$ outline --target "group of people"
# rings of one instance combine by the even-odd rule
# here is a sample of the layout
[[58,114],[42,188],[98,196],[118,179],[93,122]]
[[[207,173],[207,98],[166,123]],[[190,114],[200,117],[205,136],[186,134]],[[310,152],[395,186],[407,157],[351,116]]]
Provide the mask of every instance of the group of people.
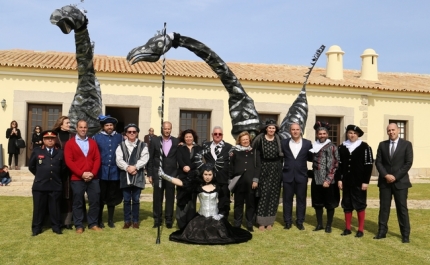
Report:
[[[304,230],[308,179],[312,178],[311,187],[312,206],[315,210],[317,222],[314,231],[324,230],[330,234],[335,210],[339,205],[342,191],[341,205],[345,216],[345,228],[341,235],[346,236],[351,234],[352,211],[357,211],[358,221],[357,237],[363,237],[367,192],[374,161],[371,146],[359,139],[364,133],[358,126],[348,125],[346,129],[346,140],[338,147],[328,139],[330,128],[328,123],[318,121],[315,125],[316,139],[315,143],[303,138],[300,126],[296,123],[290,126],[291,138],[281,139],[278,134],[279,128],[274,120],[268,120],[254,140],[247,131],[238,134],[235,146],[223,141],[223,129],[216,125],[212,132],[212,140],[198,145],[198,136],[192,128],[182,131],[178,138],[171,135],[172,124],[167,121],[163,123],[161,136],[154,136],[152,127],[144,142],[138,139],[139,127],[135,124],[128,124],[125,128],[126,139],[115,131],[116,119],[109,116],[100,116],[101,131],[90,139],[87,135],[87,126],[84,120],[77,121],[76,134],[69,133],[70,120],[63,115],[52,130],[40,132],[43,144],[33,149],[29,165],[30,170],[35,176],[33,188],[34,211],[32,229],[34,236],[42,232],[43,219],[48,208],[54,233],[62,234],[61,228],[71,229],[72,219],[78,235],[84,231],[83,223],[85,218],[89,229],[99,231],[105,226],[102,220],[105,204],[108,211],[108,227],[115,227],[113,218],[115,206],[124,201],[124,229],[139,228],[140,193],[145,186],[145,171],[153,189],[153,211],[154,229],[160,227],[164,221],[166,228],[172,228],[175,219],[179,230],[169,235],[172,241],[201,244],[223,244],[244,242],[252,238],[255,224],[261,231],[272,229],[276,218],[282,188],[284,229],[291,229],[293,222],[293,199],[296,195],[296,213],[295,224],[299,230]],[[381,204],[379,218],[379,229],[375,239],[386,238],[391,199],[394,195],[403,242],[409,242],[410,228],[406,202],[408,189],[411,185],[407,173],[412,164],[413,156],[411,143],[398,137],[399,130],[396,124],[388,124],[387,131],[391,143],[384,141],[379,145],[376,160],[376,166],[380,174],[378,182]],[[228,222],[231,193],[234,197],[232,225]],[[90,207],[86,212],[84,196],[86,191]],[[323,208],[328,212],[325,228],[323,222]],[[312,170],[308,170],[307,162],[312,162]],[[200,202],[200,209],[196,207],[197,197]],[[241,229],[244,220],[246,229]],[[175,185],[176,189],[176,211],[175,206]]]
[[[42,139],[42,145],[34,147],[29,162],[29,170],[36,176],[32,187],[33,199],[33,210],[32,235],[36,236],[42,232],[45,215],[48,209],[53,233],[62,234],[62,229],[72,229],[72,221],[78,234],[82,234],[84,230],[84,222],[86,221],[90,230],[100,231],[105,227],[102,218],[105,204],[108,211],[108,227],[115,227],[113,219],[115,207],[124,201],[124,228],[139,228],[139,214],[140,192],[145,187],[144,169],[148,161],[148,146],[138,139],[139,127],[135,124],[129,124],[124,128],[128,139],[124,138],[114,130],[118,121],[114,117],[100,115],[99,119],[101,128],[100,132],[92,137],[88,137],[87,121],[79,120],[76,125],[76,134],[70,132],[70,119],[66,116],[61,116],[57,121],[53,129],[40,132]],[[84,194],[87,193],[89,208],[87,212]]]

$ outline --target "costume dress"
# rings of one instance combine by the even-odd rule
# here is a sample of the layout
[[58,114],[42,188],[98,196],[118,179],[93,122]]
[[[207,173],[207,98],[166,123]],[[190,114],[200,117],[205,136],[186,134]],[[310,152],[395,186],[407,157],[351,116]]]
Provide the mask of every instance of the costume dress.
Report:
[[[252,234],[244,229],[234,227],[223,217],[217,220],[220,216],[218,213],[218,202],[219,188],[217,187],[211,192],[204,191],[202,187],[197,187],[198,197],[200,201],[200,208],[197,215],[189,222],[185,228],[174,232],[170,235],[169,239],[176,242],[194,244],[211,245],[241,243],[252,239]],[[223,196],[221,193],[219,197]]]
[[261,175],[259,179],[259,186],[260,196],[257,209],[257,224],[264,226],[273,225],[275,221],[278,208],[281,186],[282,157],[279,156],[279,148],[277,140],[269,141],[264,137],[262,137],[262,144],[260,153],[261,155]]

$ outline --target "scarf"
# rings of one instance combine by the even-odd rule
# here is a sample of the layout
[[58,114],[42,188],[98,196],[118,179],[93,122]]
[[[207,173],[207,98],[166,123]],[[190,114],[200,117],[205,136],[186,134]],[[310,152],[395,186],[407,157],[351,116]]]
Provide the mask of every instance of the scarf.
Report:
[[342,144],[349,150],[350,154],[360,145],[361,145],[362,141],[362,140],[359,139],[354,142],[350,142],[349,140],[343,142]]
[[330,139],[326,139],[326,141],[322,143],[318,140],[313,143],[313,148],[309,150],[310,152],[314,153],[318,153],[321,149],[322,148],[327,144],[331,142],[331,140]]
[[251,145],[250,145],[246,147],[244,147],[240,145],[236,145],[232,147],[229,152],[230,156],[235,150],[238,151],[251,151],[252,149]]

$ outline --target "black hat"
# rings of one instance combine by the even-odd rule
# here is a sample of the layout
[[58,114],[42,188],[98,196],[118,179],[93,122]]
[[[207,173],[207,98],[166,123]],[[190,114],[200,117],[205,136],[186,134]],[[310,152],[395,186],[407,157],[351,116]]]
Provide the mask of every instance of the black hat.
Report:
[[276,129],[275,133],[278,133],[279,131],[279,126],[278,126],[276,121],[272,119],[268,119],[268,121],[267,119],[264,126],[260,131],[260,133],[266,133],[266,130],[268,126],[274,126]]
[[358,126],[352,125],[348,125],[346,128],[346,132],[350,131],[350,130],[354,131],[358,133],[358,137],[361,137],[364,133]]
[[322,130],[326,130],[328,132],[331,128],[330,124],[326,122],[317,121],[314,126],[313,128],[317,131]]
[[133,123],[128,124],[126,127],[125,125],[124,131],[127,131],[128,128],[132,127],[136,128],[136,130],[139,134],[140,130],[139,127],[135,124]]
[[57,137],[57,133],[53,130],[46,130],[41,133],[41,134],[43,138],[55,138]]
[[101,125],[104,125],[108,123],[111,123],[115,125],[119,122],[118,121],[117,119],[112,117],[109,115],[103,116],[105,115],[99,115],[99,117],[98,118]]

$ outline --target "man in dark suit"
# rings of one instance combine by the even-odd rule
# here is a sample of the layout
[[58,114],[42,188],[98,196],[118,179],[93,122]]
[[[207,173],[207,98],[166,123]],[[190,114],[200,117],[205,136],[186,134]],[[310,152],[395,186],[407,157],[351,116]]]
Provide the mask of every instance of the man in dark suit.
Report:
[[399,225],[403,243],[409,243],[410,225],[407,204],[408,188],[412,187],[409,177],[408,172],[413,163],[413,150],[411,142],[404,140],[399,137],[399,129],[396,123],[390,123],[387,128],[387,132],[389,139],[380,143],[378,147],[376,161],[376,166],[379,173],[378,184],[380,195],[380,207],[378,225],[379,225],[378,232],[374,239],[378,239],[385,238],[388,230],[387,224],[389,217],[392,197],[394,197]]
[[290,130],[291,138],[289,138],[282,140],[281,144],[284,155],[284,163],[282,172],[283,190],[283,212],[285,225],[284,229],[290,229],[292,225],[292,208],[294,195],[296,195],[296,225],[299,230],[304,230],[303,222],[304,222],[306,210],[307,185],[308,179],[307,170],[308,172],[307,161],[312,161],[312,153],[308,151],[312,148],[312,144],[309,140],[301,138],[301,130],[299,124],[292,124]]
[[164,173],[173,177],[177,177],[177,168],[178,168],[176,155],[178,147],[179,140],[171,135],[172,125],[169,121],[163,122],[162,135],[161,137],[152,137],[152,138],[149,150],[149,158],[147,170],[148,178],[149,182],[153,185],[153,210],[154,224],[153,228],[160,226],[162,222],[162,206],[164,194],[166,198],[165,213],[165,219],[166,227],[170,229],[173,227],[173,216],[175,193],[175,188],[173,184],[165,180],[161,180],[161,188],[160,186],[159,169],[161,163]]
[[48,205],[53,233],[62,234],[61,227],[61,222],[60,203],[62,188],[62,182],[61,177],[66,168],[64,158],[63,151],[55,147],[56,132],[49,130],[41,133],[43,137],[43,146],[34,148],[29,161],[29,169],[35,177],[32,188],[33,200],[32,236],[36,236],[42,232],[43,221],[47,207]]
[[144,143],[146,143],[148,147],[149,148],[151,141],[152,137],[156,136],[154,134],[154,129],[151,127],[150,129],[149,127],[148,134],[144,136]]
[[220,196],[218,206],[220,214],[223,214],[227,219],[229,214],[230,208],[230,192],[228,188],[228,184],[229,178],[228,174],[229,166],[229,152],[232,147],[232,145],[223,141],[223,129],[219,126],[214,126],[212,134],[213,141],[203,143],[202,147],[202,151],[197,154],[195,160],[197,164],[197,169],[204,165],[204,162],[209,163],[215,166],[215,171],[217,182],[221,191],[224,196]]

